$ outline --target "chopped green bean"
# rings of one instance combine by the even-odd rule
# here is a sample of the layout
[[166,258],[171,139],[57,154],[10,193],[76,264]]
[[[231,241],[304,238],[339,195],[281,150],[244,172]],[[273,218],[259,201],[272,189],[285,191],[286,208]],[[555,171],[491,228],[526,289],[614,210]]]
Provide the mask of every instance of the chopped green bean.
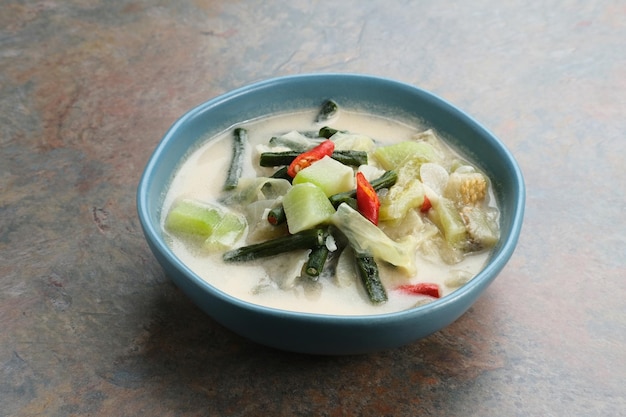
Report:
[[267,219],[269,223],[275,226],[282,224],[286,222],[286,217],[285,213],[284,208],[282,204],[275,207],[273,208],[268,212]]
[[247,131],[243,128],[236,128],[233,132],[232,157],[226,180],[224,184],[224,190],[231,190],[237,187],[243,168],[245,150],[247,142]]
[[328,120],[336,115],[339,109],[338,104],[334,101],[329,99],[324,102],[321,107],[316,117],[315,121],[319,123]]
[[282,179],[287,179],[290,183],[293,179],[292,177],[288,175],[287,170],[288,172],[288,166],[283,166],[272,174],[270,177],[273,178]]
[[318,133],[319,137],[322,137],[328,139],[338,132],[339,130],[332,128],[328,126],[321,127]]
[[321,273],[323,269],[327,259],[329,253],[329,249],[325,245],[321,245],[312,249],[307,261],[305,265],[305,274],[314,279],[317,279]]
[[[265,152],[261,153],[259,163],[263,167],[272,167],[288,165],[302,152],[294,151],[283,151],[281,152]],[[367,164],[367,153],[363,151],[345,150],[337,150],[331,156],[332,158],[346,165],[357,166]]]
[[366,165],[368,162],[367,152],[363,151],[349,150],[335,150],[331,156],[334,159],[346,165],[355,166]]
[[357,273],[363,284],[371,302],[375,304],[380,304],[385,302],[388,300],[388,296],[380,278],[378,267],[373,257],[368,255],[357,254],[356,259]]
[[243,262],[271,256],[299,249],[308,249],[317,247],[324,244],[326,236],[326,229],[322,228],[316,228],[314,229],[309,229],[290,235],[283,236],[266,241],[238,248],[228,251],[223,254],[223,260],[226,262]]

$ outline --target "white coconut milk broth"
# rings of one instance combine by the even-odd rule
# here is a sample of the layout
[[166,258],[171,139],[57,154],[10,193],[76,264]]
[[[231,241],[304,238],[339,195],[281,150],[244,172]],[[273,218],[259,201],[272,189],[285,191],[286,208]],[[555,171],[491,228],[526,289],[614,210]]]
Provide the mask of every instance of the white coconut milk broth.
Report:
[[[246,301],[265,306],[294,311],[341,315],[379,314],[403,310],[425,302],[427,297],[408,295],[392,289],[399,284],[430,282],[440,284],[442,297],[455,289],[445,285],[446,280],[459,271],[465,271],[473,276],[481,270],[487,259],[488,253],[472,254],[456,265],[436,264],[418,257],[416,264],[418,271],[416,277],[406,277],[390,272],[389,268],[381,267],[381,278],[387,289],[389,301],[381,305],[371,305],[360,282],[356,280],[345,286],[340,286],[330,277],[321,277],[316,283],[305,278],[293,279],[299,275],[302,263],[296,259],[306,259],[306,251],[300,251],[295,254],[282,254],[260,262],[225,264],[221,259],[221,253],[208,255],[199,253],[175,237],[168,236],[169,243],[177,257],[204,280],[226,293]],[[228,130],[193,151],[180,167],[171,184],[164,201],[163,218],[175,200],[182,197],[190,197],[205,201],[214,201],[220,196],[230,161],[232,131]],[[242,177],[257,177],[260,171],[251,164],[259,161],[254,149],[259,144],[265,144],[273,136],[293,130],[317,130],[322,126],[313,123],[314,111],[269,117],[248,122],[241,125],[247,129],[250,144],[248,158],[250,162],[244,169]],[[367,135],[384,144],[407,140],[422,129],[378,117],[342,111],[340,116],[331,123],[333,128]],[[285,280],[293,282],[292,288],[284,289]]]

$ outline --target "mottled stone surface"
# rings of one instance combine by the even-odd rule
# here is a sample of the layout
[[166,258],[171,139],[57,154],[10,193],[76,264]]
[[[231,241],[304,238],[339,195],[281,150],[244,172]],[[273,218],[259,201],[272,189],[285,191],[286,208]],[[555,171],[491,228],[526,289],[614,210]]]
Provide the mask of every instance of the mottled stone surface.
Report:
[[[626,185],[626,5],[622,0],[474,1],[176,1],[0,1],[0,416],[279,416],[393,416],[410,415],[551,416],[626,415],[626,199],[623,192]],[[501,137],[519,161],[528,184],[527,214],[518,249],[501,275],[469,312],[445,330],[406,347],[373,355],[354,357],[313,357],[284,353],[255,345],[226,330],[199,311],[166,277],[145,244],[135,212],[135,189],[145,162],[167,128],[187,109],[218,94],[267,77],[305,72],[359,72],[394,78],[423,87],[460,106]]]

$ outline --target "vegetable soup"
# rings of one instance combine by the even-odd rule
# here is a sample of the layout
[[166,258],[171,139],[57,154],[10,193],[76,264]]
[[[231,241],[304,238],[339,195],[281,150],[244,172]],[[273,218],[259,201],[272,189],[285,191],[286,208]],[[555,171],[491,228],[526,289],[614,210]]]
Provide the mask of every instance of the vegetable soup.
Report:
[[200,277],[227,294],[252,303],[285,310],[340,315],[378,314],[404,310],[443,297],[466,283],[482,269],[499,237],[498,212],[489,179],[476,164],[451,149],[435,131],[374,115],[345,110],[330,99],[318,110],[278,115],[242,123],[211,138],[189,153],[175,174],[164,200],[162,224],[168,243],[179,258]]

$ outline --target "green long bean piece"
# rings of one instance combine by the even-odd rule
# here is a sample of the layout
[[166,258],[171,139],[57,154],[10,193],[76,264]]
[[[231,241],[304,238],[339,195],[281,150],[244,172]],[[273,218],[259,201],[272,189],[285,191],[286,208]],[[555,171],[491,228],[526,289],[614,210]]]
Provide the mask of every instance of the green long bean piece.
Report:
[[321,107],[316,117],[315,121],[319,123],[320,122],[326,121],[335,116],[338,112],[339,108],[338,104],[334,101],[329,99],[324,102]]
[[287,173],[288,169],[288,166],[283,166],[272,174],[270,177],[273,178],[281,179],[285,179],[290,182],[294,179]]
[[314,279],[317,279],[321,273],[323,269],[327,259],[329,253],[329,249],[325,245],[321,245],[312,249],[310,254],[305,265],[305,274]]
[[228,251],[223,254],[223,260],[226,262],[243,262],[271,256],[299,249],[308,249],[315,248],[324,244],[326,237],[326,229],[322,228],[316,228],[314,229],[309,229],[290,235],[283,236],[266,241],[241,247]]
[[[284,151],[282,152],[265,152],[260,155],[259,165],[263,167],[274,167],[288,165],[302,152],[294,151]],[[334,159],[346,165],[357,166],[367,164],[367,153],[363,151],[345,150],[337,150],[330,156]]]
[[328,126],[323,126],[325,127],[320,128],[318,133],[319,137],[324,137],[322,138],[330,139],[333,135],[339,131],[338,129],[335,129]]
[[284,209],[282,205],[283,204],[280,204],[269,211],[267,215],[267,219],[269,223],[276,226],[282,224],[286,222],[286,217]]
[[371,302],[375,304],[380,304],[385,302],[388,300],[388,296],[380,278],[378,267],[373,257],[368,255],[357,254],[356,259],[357,273],[363,284]]
[[237,187],[243,168],[245,150],[247,142],[247,131],[243,128],[236,128],[233,132],[233,140],[232,149],[233,151],[231,161],[226,180],[224,184],[224,190],[231,190]]

